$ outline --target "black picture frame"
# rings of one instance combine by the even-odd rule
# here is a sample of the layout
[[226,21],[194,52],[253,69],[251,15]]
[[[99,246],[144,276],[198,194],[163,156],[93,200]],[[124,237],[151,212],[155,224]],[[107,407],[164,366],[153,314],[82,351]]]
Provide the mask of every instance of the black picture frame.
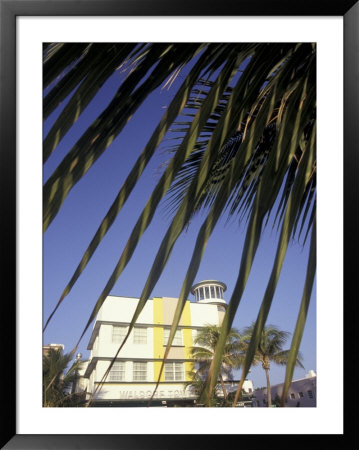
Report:
[[[355,186],[358,186],[359,153],[357,149],[359,140],[359,57],[359,9],[358,0],[325,1],[321,0],[302,0],[298,2],[287,2],[283,0],[222,0],[218,2],[199,0],[86,0],[0,0],[0,55],[1,59],[0,146],[2,233],[1,253],[3,257],[2,281],[3,291],[3,315],[6,319],[1,327],[3,350],[2,359],[6,366],[2,371],[2,399],[1,448],[10,449],[102,449],[106,448],[135,449],[151,448],[166,449],[182,448],[188,444],[188,436],[184,435],[82,435],[17,435],[16,430],[16,278],[16,219],[17,215],[16,204],[16,17],[21,16],[233,16],[343,16],[344,20],[344,272],[344,299],[347,293],[347,301],[345,309],[346,330],[354,329],[354,302],[349,302],[349,293],[355,292],[354,283],[357,277],[357,264],[352,263],[356,254],[359,227],[355,212],[358,203]],[[229,445],[233,435],[207,435],[211,447]],[[256,440],[269,437],[262,435],[241,435],[242,444],[256,445]],[[202,447],[206,436],[200,435],[191,435],[191,448]],[[345,423],[345,436],[351,432],[351,418]],[[308,435],[296,435],[296,442],[306,442]],[[345,349],[344,357],[350,350]],[[282,444],[277,440],[276,447]],[[350,299],[355,300],[355,295]]]

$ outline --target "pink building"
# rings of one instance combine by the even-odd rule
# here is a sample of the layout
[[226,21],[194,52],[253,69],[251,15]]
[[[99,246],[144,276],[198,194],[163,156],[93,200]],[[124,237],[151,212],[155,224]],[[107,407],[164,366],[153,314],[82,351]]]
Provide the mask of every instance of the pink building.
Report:
[[[285,406],[288,407],[316,407],[316,373],[311,369],[304,378],[292,381],[288,393]],[[253,407],[267,407],[267,388],[255,390],[253,401]],[[283,390],[283,384],[278,384],[271,387],[272,406],[274,403],[276,396],[281,397]]]

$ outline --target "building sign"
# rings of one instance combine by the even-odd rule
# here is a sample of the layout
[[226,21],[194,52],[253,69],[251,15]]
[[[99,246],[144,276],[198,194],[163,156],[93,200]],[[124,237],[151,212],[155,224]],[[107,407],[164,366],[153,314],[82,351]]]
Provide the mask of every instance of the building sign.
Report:
[[[110,386],[106,385],[96,396],[96,398],[106,399],[107,398],[122,400],[128,400],[151,399],[155,386],[156,385],[137,385],[132,387],[127,385],[118,386]],[[188,390],[185,390],[182,385],[170,385],[168,386],[159,386],[153,397],[155,399],[168,399],[191,398],[197,398],[194,394]]]
[[[149,390],[143,391],[145,390],[120,390],[118,397],[120,399],[142,399],[151,398],[153,391]],[[171,390],[165,390],[161,389],[156,391],[154,395],[154,399],[167,398],[184,398],[186,395],[185,391],[177,389]]]

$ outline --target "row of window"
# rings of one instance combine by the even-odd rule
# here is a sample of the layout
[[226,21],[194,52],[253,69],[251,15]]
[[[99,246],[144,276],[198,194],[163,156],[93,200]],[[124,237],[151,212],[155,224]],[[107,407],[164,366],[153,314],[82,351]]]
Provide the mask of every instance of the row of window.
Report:
[[[307,390],[307,394],[310,399],[312,399],[314,398],[312,390]],[[304,398],[304,393],[301,391],[297,393],[297,397],[300,398]],[[290,393],[289,398],[292,400],[296,399],[296,394],[294,393]],[[266,405],[267,403],[267,401],[265,397],[263,400],[263,405]],[[258,406],[260,404],[259,400],[258,402]],[[288,400],[287,398],[286,403]]]
[[212,286],[206,286],[197,288],[194,293],[195,296],[195,300],[198,301],[206,299],[224,299],[223,292],[223,288],[219,286],[215,285],[210,285]]
[[[312,390],[308,390],[307,393],[308,397],[312,399],[313,397],[313,392]],[[302,392],[300,392],[297,394],[298,398],[302,398],[304,397],[304,393]],[[295,399],[296,397],[295,393],[291,393],[290,396],[291,399]]]
[[[184,372],[184,364],[176,362],[170,362],[164,364],[164,377],[165,381],[185,381]],[[133,362],[132,369],[132,381],[147,381],[147,362]],[[125,362],[115,362],[112,367],[109,374],[108,381],[125,381]]]
[[[133,332],[133,344],[147,344],[147,328],[143,327],[134,327]],[[121,343],[127,334],[128,328],[124,326],[112,326],[112,343]],[[172,345],[177,346],[183,346],[183,341],[182,330],[180,329],[176,331],[172,344]],[[170,328],[164,328],[164,345],[167,345],[169,337],[170,332]]]
[[[134,327],[133,336],[133,343],[136,344],[146,344],[147,342],[147,328],[138,327]],[[121,343],[125,337],[127,333],[128,328],[124,326],[112,326],[112,342],[115,343]]]

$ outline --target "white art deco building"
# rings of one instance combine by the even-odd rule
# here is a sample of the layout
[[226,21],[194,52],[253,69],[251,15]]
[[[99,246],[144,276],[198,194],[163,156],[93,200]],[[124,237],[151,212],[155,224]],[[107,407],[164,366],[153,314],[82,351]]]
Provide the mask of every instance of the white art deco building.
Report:
[[[154,392],[178,299],[169,297],[155,297],[148,300],[137,321],[135,326],[115,362],[103,385],[93,398],[92,406],[127,406],[132,405],[145,406]],[[164,405],[194,403],[195,395],[191,389],[185,386],[190,379],[189,373],[194,369],[190,351],[197,333],[206,325],[221,325],[227,304],[224,298],[226,284],[213,280],[205,280],[193,286],[191,291],[196,301],[187,301],[160,380],[160,384],[153,398],[152,405],[160,404]],[[89,395],[95,392],[126,334],[139,299],[127,297],[108,296],[98,313],[88,346],[90,357],[84,376],[88,379],[87,388]],[[243,388],[251,393],[254,387],[248,379]]]
[[[317,403],[316,401],[317,393],[316,387],[317,385],[316,374],[312,369],[304,376],[306,377],[292,381],[285,403],[285,407],[316,407]],[[267,388],[262,388],[255,391],[255,400],[253,400],[253,406],[260,407],[266,407],[268,404]],[[272,404],[276,397],[281,398],[283,390],[283,383],[271,386],[271,392]]]

